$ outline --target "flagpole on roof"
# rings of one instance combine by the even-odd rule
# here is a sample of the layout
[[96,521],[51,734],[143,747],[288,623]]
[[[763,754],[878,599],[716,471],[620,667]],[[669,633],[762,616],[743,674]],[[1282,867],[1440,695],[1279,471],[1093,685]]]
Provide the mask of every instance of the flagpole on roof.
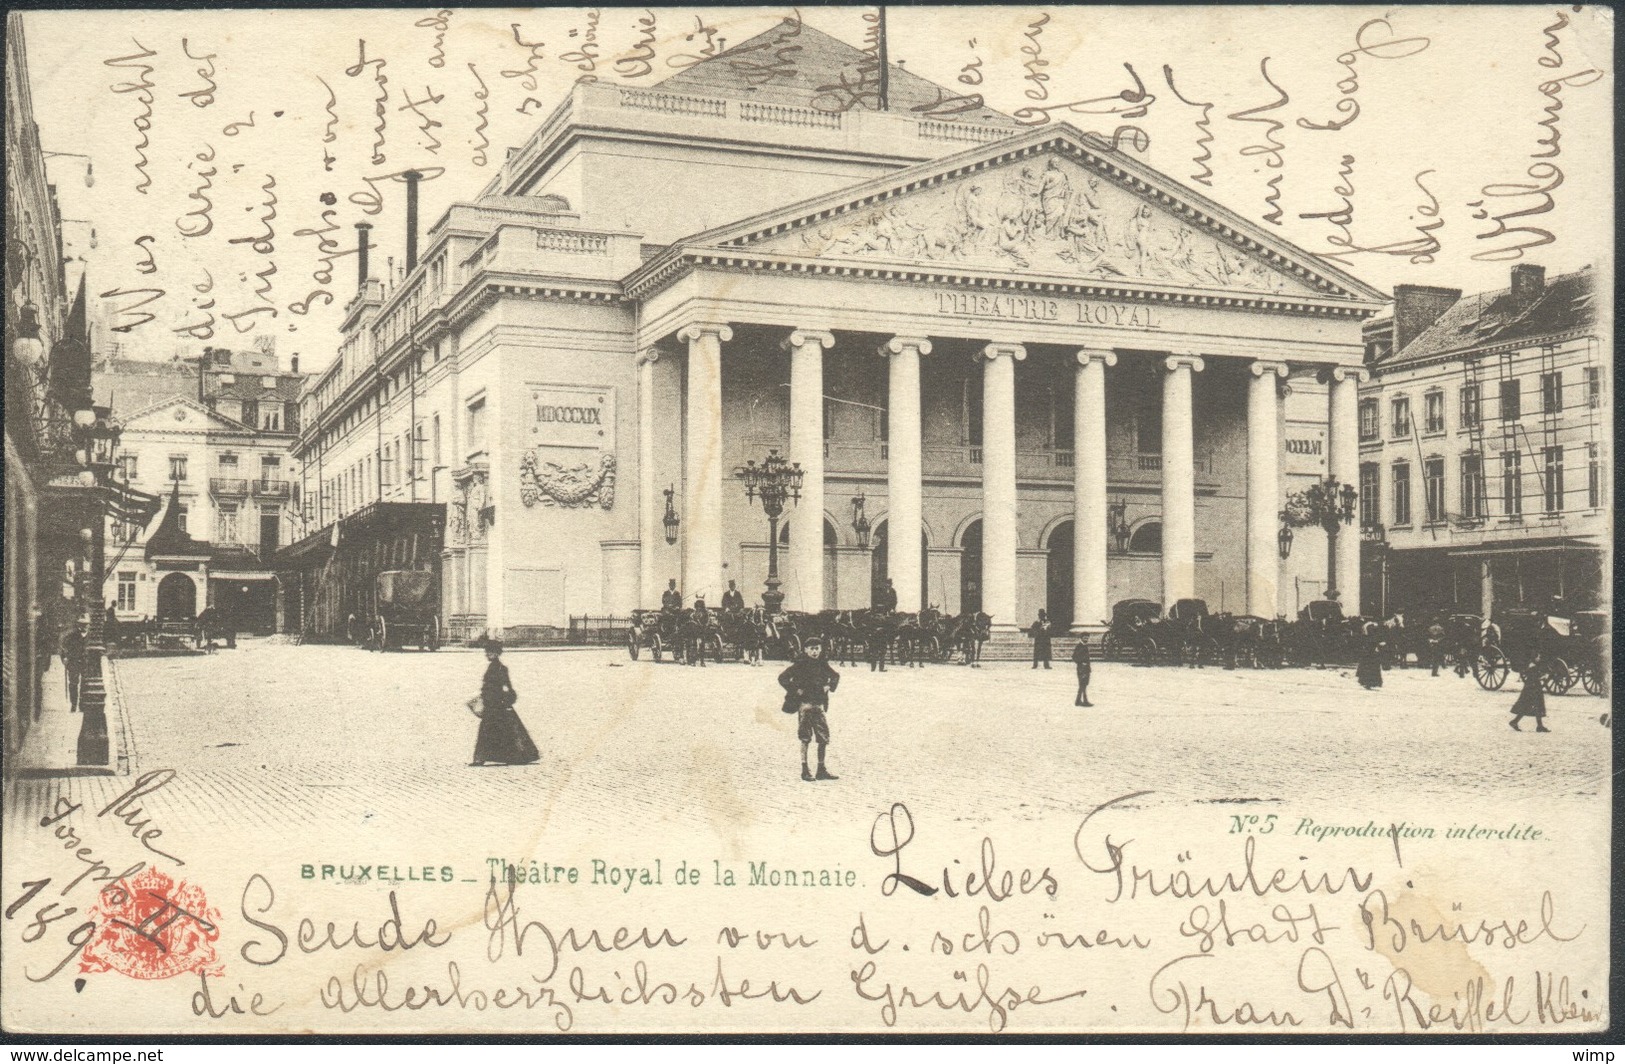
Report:
[[883,4],[878,7],[877,36],[879,65],[879,111],[889,111],[889,65],[887,39],[886,8]]

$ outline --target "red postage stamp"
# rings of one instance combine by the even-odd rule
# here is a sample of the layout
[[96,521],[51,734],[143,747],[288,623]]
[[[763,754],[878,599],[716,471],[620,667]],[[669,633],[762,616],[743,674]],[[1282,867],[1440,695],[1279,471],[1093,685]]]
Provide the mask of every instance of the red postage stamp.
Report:
[[98,927],[95,936],[86,944],[81,961],[82,973],[113,971],[138,979],[164,979],[193,971],[219,976],[222,968],[214,945],[219,937],[219,916],[200,887],[172,879],[152,867],[103,890],[92,914]]

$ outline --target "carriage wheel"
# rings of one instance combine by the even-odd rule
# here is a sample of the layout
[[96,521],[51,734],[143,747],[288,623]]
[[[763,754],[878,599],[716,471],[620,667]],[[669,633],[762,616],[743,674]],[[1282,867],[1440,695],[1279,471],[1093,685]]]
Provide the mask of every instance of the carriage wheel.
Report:
[[1498,648],[1489,647],[1480,651],[1473,663],[1473,676],[1484,690],[1498,690],[1504,685],[1510,671],[1510,667],[1505,657]]
[[1593,666],[1587,666],[1582,669],[1580,679],[1586,691],[1593,696],[1606,697],[1608,693],[1608,675]]
[[1566,693],[1574,684],[1575,676],[1565,660],[1559,657],[1554,657],[1541,677],[1541,686],[1546,693],[1558,695]]
[[661,660],[664,647],[661,635],[657,632],[652,634],[650,647],[651,649],[652,660],[658,664]]
[[374,619],[371,644],[371,649],[381,652],[388,649],[388,643],[389,629],[384,617],[380,616]]
[[1103,637],[1101,651],[1102,659],[1108,661],[1121,661],[1124,655],[1121,640],[1112,633],[1108,631]]
[[425,648],[431,652],[439,650],[443,642],[443,636],[438,615],[431,615],[425,638]]
[[1147,637],[1136,646],[1135,660],[1137,664],[1148,665],[1154,665],[1158,664],[1159,649],[1154,638]]
[[639,657],[640,645],[638,635],[636,631],[632,631],[628,633],[627,642],[627,649],[631,660],[637,661]]

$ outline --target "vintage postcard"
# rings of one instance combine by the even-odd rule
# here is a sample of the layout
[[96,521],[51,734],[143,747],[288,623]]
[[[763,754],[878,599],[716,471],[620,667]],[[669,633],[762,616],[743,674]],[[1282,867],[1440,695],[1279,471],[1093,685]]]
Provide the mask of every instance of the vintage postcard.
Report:
[[896,7],[31,10],[6,17],[5,713],[0,1022],[8,1032],[91,1035],[822,1033],[1592,1036],[1610,1026],[1614,11],[1556,4],[1484,7]]

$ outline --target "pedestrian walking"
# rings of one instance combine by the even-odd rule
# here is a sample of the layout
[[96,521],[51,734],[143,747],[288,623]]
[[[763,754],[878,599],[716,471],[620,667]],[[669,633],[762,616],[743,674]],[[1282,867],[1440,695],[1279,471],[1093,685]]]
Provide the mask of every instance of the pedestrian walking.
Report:
[[1375,624],[1367,623],[1364,640],[1356,670],[1356,678],[1362,687],[1368,690],[1373,690],[1383,686],[1383,672],[1382,657],[1383,643],[1380,631]]
[[1440,675],[1443,655],[1443,643],[1445,635],[1445,629],[1439,621],[1435,620],[1426,630],[1426,640],[1432,676],[1436,677]]
[[[838,779],[826,768],[826,752],[830,737],[827,715],[830,694],[839,684],[839,675],[823,657],[824,645],[822,640],[815,637],[807,642],[803,650],[803,656],[782,672],[777,680],[787,693],[782,707],[786,713],[795,712],[798,716],[798,736],[801,746],[801,778],[805,781],[826,781]],[[816,776],[809,767],[808,748],[815,741],[817,746],[817,767]]]
[[482,682],[480,694],[468,704],[480,721],[471,768],[488,764],[505,765],[529,765],[539,760],[539,752],[513,707],[517,698],[506,667],[500,659],[504,645],[497,639],[484,639],[483,645],[488,663]]
[[1052,627],[1047,617],[1047,611],[1041,609],[1029,632],[1033,640],[1033,669],[1039,668],[1040,662],[1045,670],[1051,669],[1052,655]]
[[83,670],[86,640],[83,620],[75,620],[60,636],[58,651],[64,668],[70,712],[77,712],[79,707],[80,678]]
[[103,634],[104,646],[110,650],[118,647],[121,639],[120,622],[113,605],[108,605],[104,617],[104,629]]
[[1075,705],[1082,707],[1093,707],[1088,698],[1088,687],[1090,682],[1092,669],[1092,658],[1087,635],[1080,637],[1074,649],[1073,656],[1078,682],[1078,689]]
[[1508,724],[1514,731],[1521,731],[1520,720],[1527,715],[1536,719],[1536,732],[1551,732],[1545,725],[1546,707],[1542,683],[1546,666],[1538,652],[1522,672],[1523,688],[1512,708],[1512,717]]

